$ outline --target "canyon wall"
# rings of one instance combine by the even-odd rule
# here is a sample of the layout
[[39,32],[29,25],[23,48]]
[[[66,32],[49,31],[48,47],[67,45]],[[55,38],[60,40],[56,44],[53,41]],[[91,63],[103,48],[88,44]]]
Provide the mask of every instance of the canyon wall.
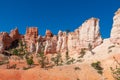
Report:
[[120,45],[120,9],[118,9],[115,13],[114,17],[113,18],[113,26],[111,32],[110,39],[112,43]]
[[61,52],[59,53],[64,53],[68,51],[69,52],[75,51],[75,53],[79,53],[82,48],[88,49],[90,44],[92,48],[94,48],[102,43],[102,39],[99,31],[99,20],[95,18],[90,18],[90,19],[86,21],[77,29],[73,32],[68,32],[68,34],[65,30],[64,32],[60,31],[59,30],[58,35],[53,35],[51,31],[50,30],[46,30],[46,33],[44,37],[38,35],[38,28],[36,27],[32,27],[26,28],[26,34],[24,35],[20,35],[18,30],[17,28],[13,30],[12,29],[10,34],[3,32],[0,34],[1,47],[4,47],[2,48],[1,49],[1,53],[5,48],[9,48],[9,47],[13,41],[14,42],[16,40],[21,40],[25,42],[28,52],[34,52],[38,53],[42,51],[42,47],[44,47],[44,53],[47,54],[56,53]]

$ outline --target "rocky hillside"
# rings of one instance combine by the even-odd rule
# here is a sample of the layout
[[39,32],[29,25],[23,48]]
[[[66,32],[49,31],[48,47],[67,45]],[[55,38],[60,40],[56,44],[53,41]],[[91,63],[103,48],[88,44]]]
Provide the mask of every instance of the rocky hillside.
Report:
[[95,18],[91,18],[85,21],[79,28],[72,32],[64,31],[60,31],[59,30],[58,35],[54,35],[50,30],[46,30],[46,32],[45,36],[40,36],[38,33],[38,28],[36,27],[29,27],[26,29],[26,33],[25,35],[21,35],[18,30],[17,28],[11,31],[10,34],[3,32],[0,33],[0,80],[53,80],[120,80],[120,71],[119,73],[120,67],[120,9],[119,9],[115,12],[115,16],[113,18],[113,26],[111,31],[110,38],[106,39],[102,39],[99,29],[99,19]]

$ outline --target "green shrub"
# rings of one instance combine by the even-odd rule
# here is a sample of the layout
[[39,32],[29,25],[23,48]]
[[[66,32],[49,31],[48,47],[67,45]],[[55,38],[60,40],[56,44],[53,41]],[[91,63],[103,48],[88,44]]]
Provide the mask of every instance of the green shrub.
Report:
[[77,58],[83,58],[86,52],[85,53],[85,49],[81,49],[80,56]]
[[112,45],[107,48],[110,49],[116,46],[114,45]]
[[117,64],[116,68],[114,68],[110,67],[111,70],[114,78],[116,80],[120,80],[120,63],[114,58],[116,57],[113,57],[115,61]]
[[56,66],[58,66],[62,65],[63,61],[62,62],[61,54],[59,52],[56,56],[56,57],[51,58],[51,62],[52,60]]
[[23,70],[27,70],[31,68],[29,67],[23,67]]
[[13,49],[13,55],[19,55],[19,51],[17,49]]
[[95,69],[96,69],[99,74],[100,74],[104,73],[102,72],[103,68],[102,69],[101,64],[98,60],[97,62],[91,64],[91,66]]
[[33,58],[31,57],[26,59],[28,65],[30,65],[30,66],[34,64]]
[[76,59],[72,58],[70,59],[65,63],[68,65],[73,64],[75,60]]
[[66,61],[70,59],[68,51],[66,53]]
[[39,62],[39,63],[41,66],[41,68],[46,68],[46,66],[48,63],[47,58],[44,54],[44,52],[41,52],[37,55],[40,57]]

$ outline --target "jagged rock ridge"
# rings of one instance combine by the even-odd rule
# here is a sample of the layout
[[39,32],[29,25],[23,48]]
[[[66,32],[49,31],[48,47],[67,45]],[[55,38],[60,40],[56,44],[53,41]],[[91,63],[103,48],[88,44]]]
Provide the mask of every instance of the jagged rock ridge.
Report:
[[18,30],[17,28],[13,30],[12,30],[10,34],[3,32],[0,34],[1,36],[0,40],[3,45],[1,44],[1,48],[2,46],[4,47],[2,48],[1,49],[1,53],[4,49],[9,48],[10,44],[16,40],[21,40],[25,42],[27,47],[27,50],[30,52],[36,52],[36,53],[41,51],[41,46],[45,46],[45,48],[44,53],[47,54],[52,53],[63,52],[70,51],[68,52],[75,51],[76,51],[76,53],[80,52],[81,48],[85,48],[87,49],[89,44],[94,48],[102,43],[102,39],[99,31],[99,20],[95,18],[90,18],[90,19],[86,21],[81,25],[83,26],[81,26],[73,32],[68,32],[70,33],[60,31],[59,30],[58,35],[53,35],[51,31],[50,30],[46,30],[46,34],[45,37],[39,36],[38,33],[38,28],[36,27],[30,27],[26,29],[26,34],[24,35],[20,35]]

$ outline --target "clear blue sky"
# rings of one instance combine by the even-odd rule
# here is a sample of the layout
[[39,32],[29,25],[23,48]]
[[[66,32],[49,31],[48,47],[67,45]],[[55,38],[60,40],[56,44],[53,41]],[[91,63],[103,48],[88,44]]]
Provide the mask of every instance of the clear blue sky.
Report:
[[39,33],[40,35],[44,35],[46,29],[50,29],[56,35],[59,29],[64,30],[68,30],[72,31],[77,28],[87,19],[92,18],[90,17],[95,17],[100,19],[100,30],[103,38],[105,38],[109,37],[113,21],[114,12],[119,8],[120,8],[120,0],[0,0],[0,31],[4,31],[11,32],[9,31],[17,26],[21,34],[24,34],[26,29],[26,26],[37,26],[39,29]]

